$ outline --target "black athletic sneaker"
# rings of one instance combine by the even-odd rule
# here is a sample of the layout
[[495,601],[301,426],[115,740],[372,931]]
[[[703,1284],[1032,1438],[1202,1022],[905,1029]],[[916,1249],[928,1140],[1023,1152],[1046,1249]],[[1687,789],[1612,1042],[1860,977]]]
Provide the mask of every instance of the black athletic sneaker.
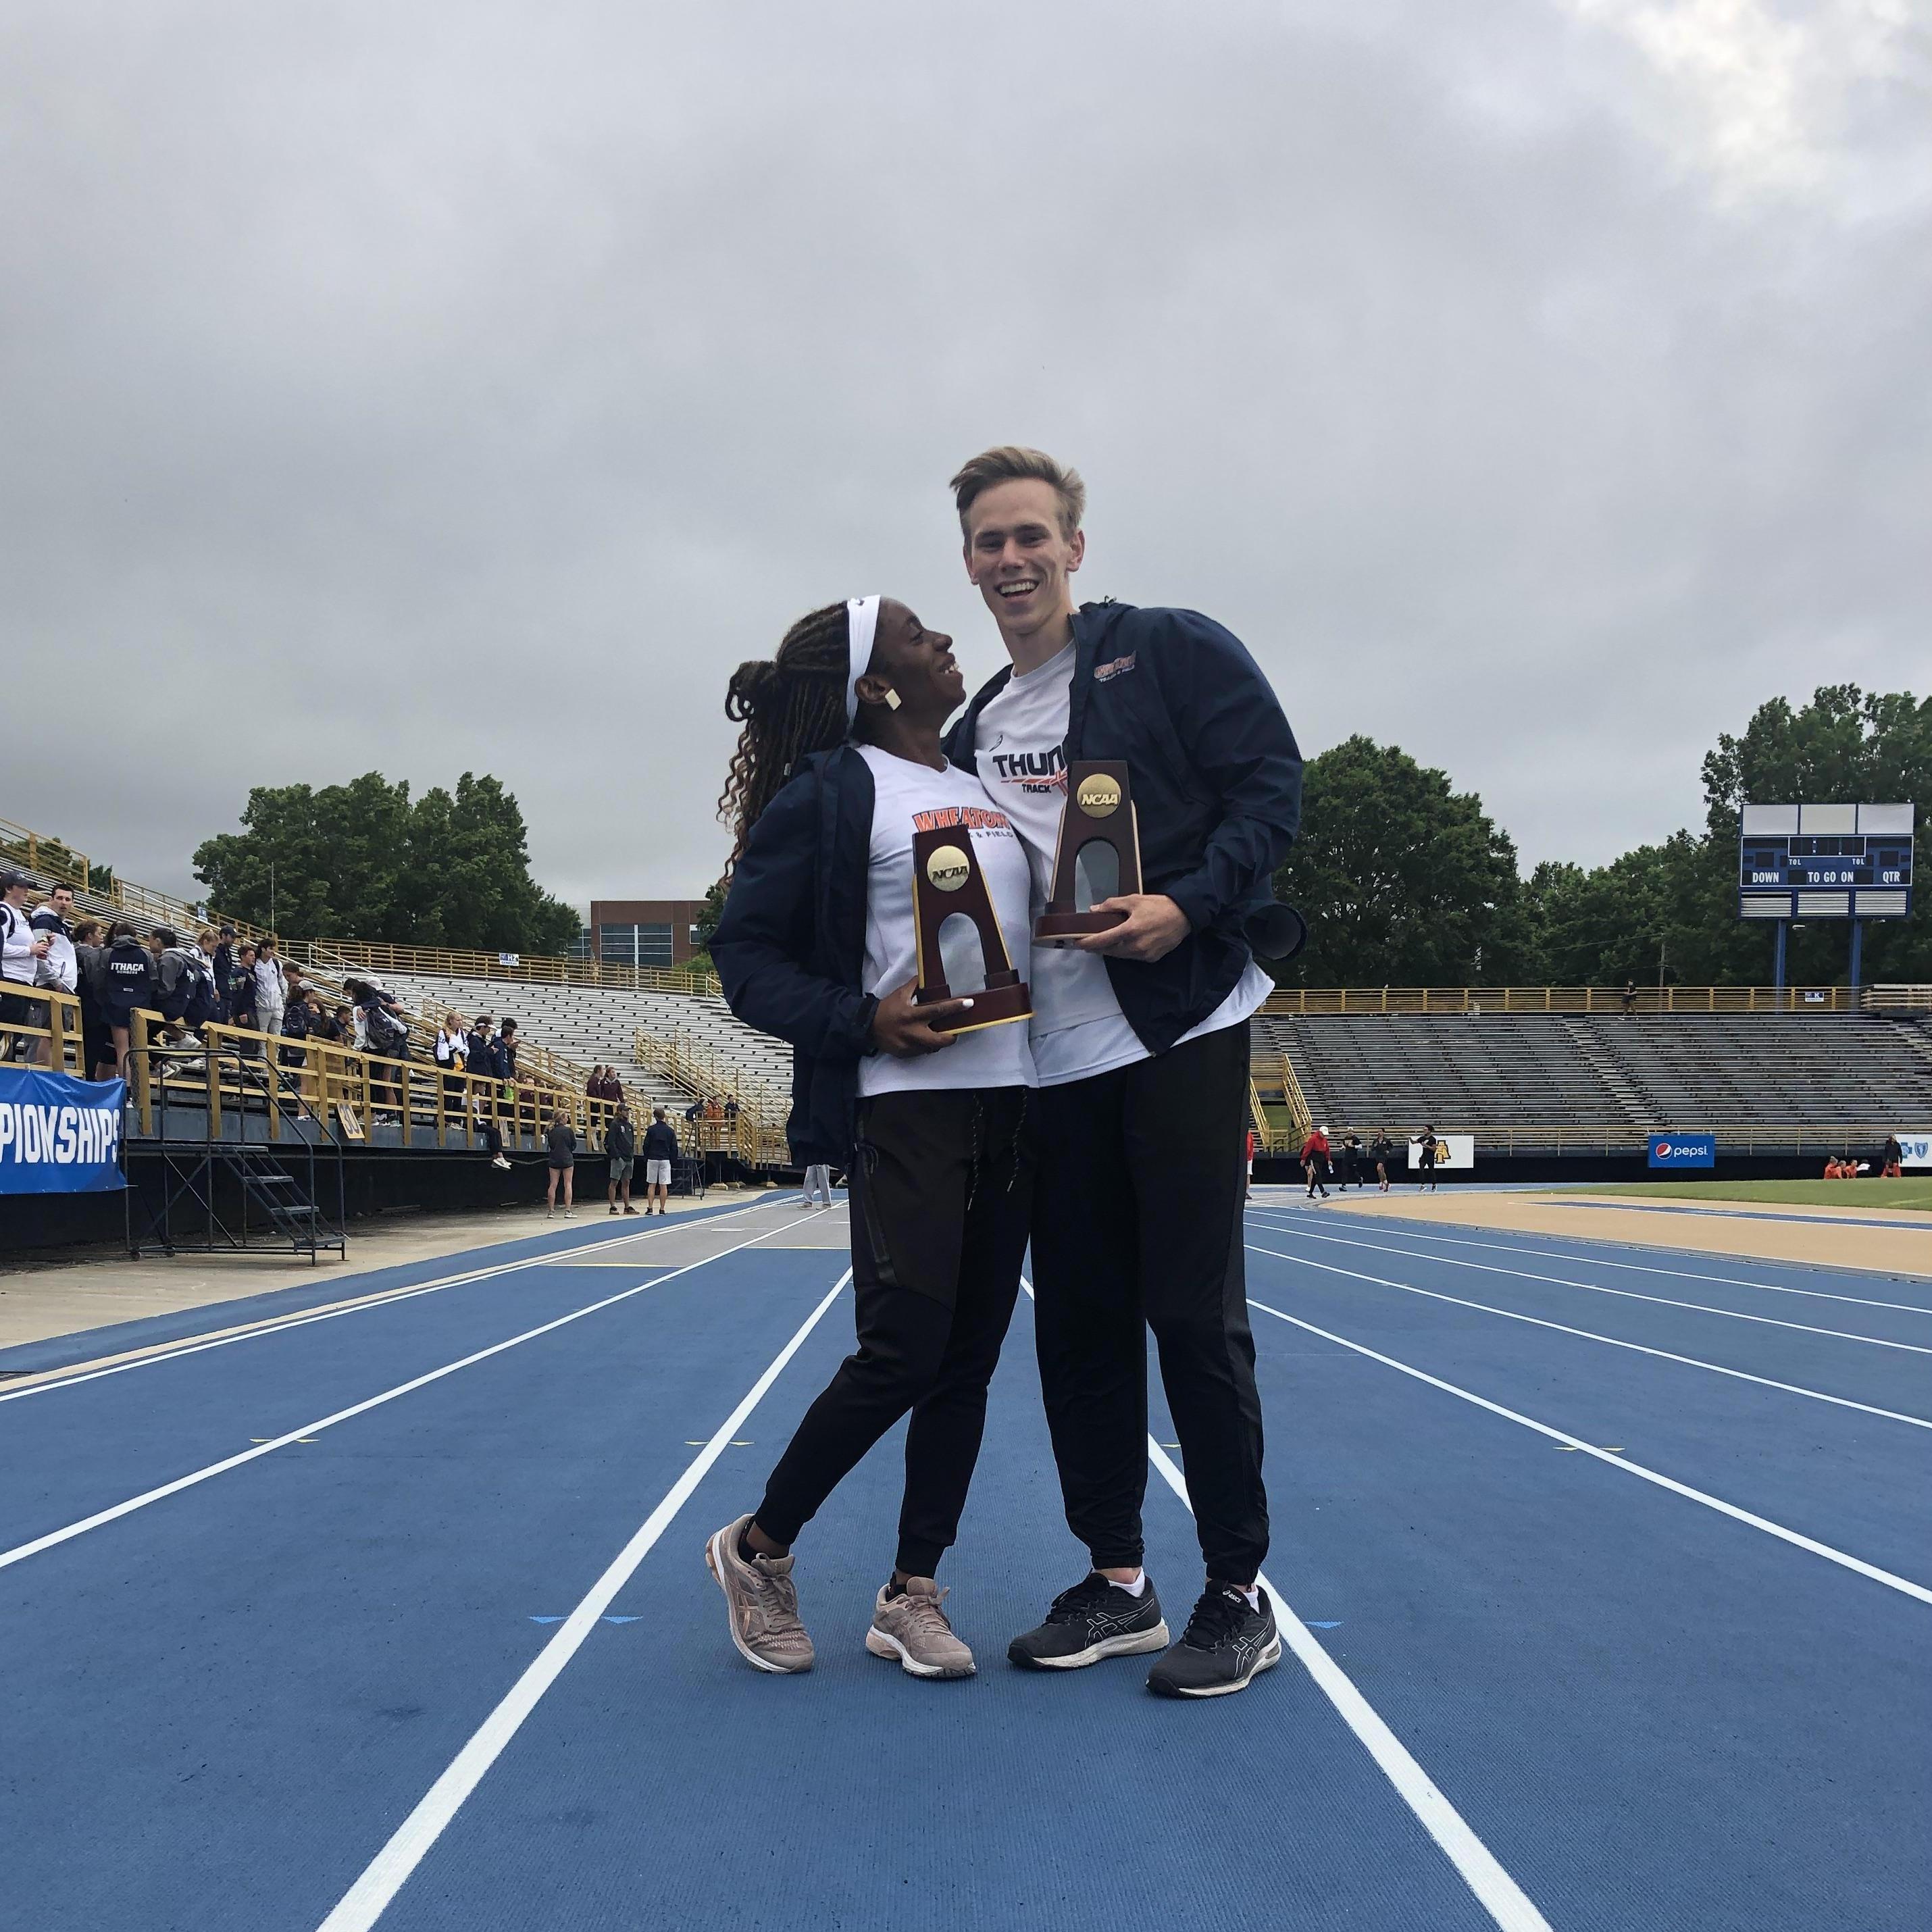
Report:
[[1013,1664],[1032,1669],[1070,1670],[1090,1665],[1108,1657],[1147,1653],[1166,1648],[1171,1639],[1150,1577],[1138,1598],[1131,1596],[1095,1571],[1054,1598],[1044,1624],[1013,1639],[1006,1653]]
[[1211,1697],[1244,1690],[1256,1673],[1279,1662],[1282,1650],[1266,1590],[1258,1590],[1258,1610],[1251,1610],[1243,1592],[1229,1586],[1211,1583],[1197,1601],[1182,1638],[1154,1667],[1148,1679],[1149,1690],[1164,1696]]

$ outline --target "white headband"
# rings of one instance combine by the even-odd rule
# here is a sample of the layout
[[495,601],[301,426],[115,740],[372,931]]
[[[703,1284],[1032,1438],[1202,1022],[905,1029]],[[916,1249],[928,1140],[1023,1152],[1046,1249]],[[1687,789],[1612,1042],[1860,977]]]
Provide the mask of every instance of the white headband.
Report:
[[849,655],[849,670],[844,700],[848,728],[856,720],[858,709],[857,682],[868,670],[873,650],[880,598],[877,595],[848,601]]

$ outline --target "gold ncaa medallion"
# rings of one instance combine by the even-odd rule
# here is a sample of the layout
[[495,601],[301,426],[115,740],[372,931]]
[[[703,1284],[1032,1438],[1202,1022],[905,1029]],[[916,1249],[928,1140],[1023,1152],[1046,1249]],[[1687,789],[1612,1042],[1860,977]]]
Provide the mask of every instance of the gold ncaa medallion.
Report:
[[958,890],[964,885],[970,874],[970,864],[968,854],[958,846],[949,844],[939,847],[930,854],[926,863],[926,874],[929,883],[937,890],[947,892]]
[[1093,773],[1082,781],[1076,795],[1080,808],[1088,817],[1099,818],[1107,817],[1117,809],[1121,800],[1121,788],[1116,779],[1104,773]]

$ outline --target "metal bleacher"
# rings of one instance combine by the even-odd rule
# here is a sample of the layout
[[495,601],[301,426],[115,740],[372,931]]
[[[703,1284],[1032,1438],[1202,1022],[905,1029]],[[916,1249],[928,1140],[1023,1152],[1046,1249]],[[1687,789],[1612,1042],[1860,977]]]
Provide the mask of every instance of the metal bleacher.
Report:
[[1491,1152],[1623,1152],[1652,1130],[1717,1130],[1732,1151],[1802,1152],[1872,1137],[1932,1117],[1932,1028],[1921,1015],[1851,1012],[1634,1015],[1511,1014],[1311,1016],[1264,1012],[1252,1022],[1257,1067],[1287,1063],[1285,1089],[1296,1089],[1307,1114],[1336,1132],[1469,1132]]
[[567,984],[529,983],[478,976],[436,975],[391,970],[384,977],[390,988],[413,1004],[515,1016],[522,1034],[580,1060],[598,1060],[620,1068],[628,1082],[650,1090],[667,1105],[683,1106],[692,1090],[637,1064],[635,1047],[639,1033],[686,1045],[730,1075],[730,1089],[742,1099],[766,1098],[782,1108],[791,1081],[791,1050],[787,1044],[737,1021],[721,998],[700,994]]

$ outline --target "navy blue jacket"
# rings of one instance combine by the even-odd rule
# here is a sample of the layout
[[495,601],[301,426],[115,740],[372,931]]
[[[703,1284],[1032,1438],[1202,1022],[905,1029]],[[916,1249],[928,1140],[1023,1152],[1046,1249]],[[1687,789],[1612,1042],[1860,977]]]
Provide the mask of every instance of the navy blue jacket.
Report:
[[[1302,760],[1292,732],[1267,678],[1243,644],[1220,624],[1189,610],[1138,608],[1110,601],[1082,606],[1073,620],[1075,656],[1065,759],[1126,760],[1138,820],[1144,891],[1173,898],[1189,920],[1190,934],[1157,962],[1106,959],[1109,977],[1125,1018],[1150,1052],[1161,1053],[1214,1010],[1238,981],[1257,946],[1269,956],[1286,956],[1300,922],[1275,903],[1272,879],[1299,829]],[[954,764],[972,771],[978,713],[1011,677],[1010,665],[982,688],[946,740]]]
[[811,756],[760,816],[738,860],[710,950],[731,1011],[747,1024],[788,1041],[794,1047],[793,1106],[787,1129],[794,1159],[801,1164],[850,1165],[859,1062],[872,1048],[871,1030],[878,1000],[862,991],[868,881],[875,792],[870,768],[850,744]]

